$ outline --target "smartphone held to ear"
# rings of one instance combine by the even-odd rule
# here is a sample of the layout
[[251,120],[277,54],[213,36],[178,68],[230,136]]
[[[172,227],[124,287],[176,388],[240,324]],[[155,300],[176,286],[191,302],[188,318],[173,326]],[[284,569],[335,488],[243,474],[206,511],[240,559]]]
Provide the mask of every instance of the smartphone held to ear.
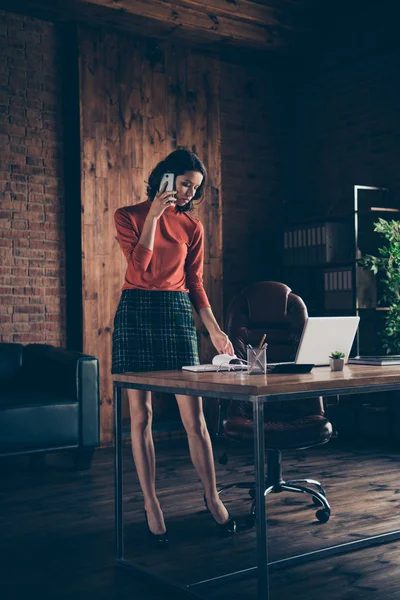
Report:
[[174,174],[172,173],[164,173],[161,180],[160,184],[159,189],[160,192],[169,191],[174,191]]

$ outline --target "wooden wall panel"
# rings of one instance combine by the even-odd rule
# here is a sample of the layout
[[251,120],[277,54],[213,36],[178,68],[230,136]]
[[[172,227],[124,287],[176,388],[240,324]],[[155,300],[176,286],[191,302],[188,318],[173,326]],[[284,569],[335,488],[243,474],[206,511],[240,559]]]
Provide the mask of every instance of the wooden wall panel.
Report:
[[255,281],[270,280],[282,280],[281,263],[283,236],[283,225],[289,218],[285,203],[291,170],[287,155],[290,145],[287,141],[291,139],[291,90],[285,79],[285,73],[275,72],[252,65],[225,64],[221,74],[220,115],[223,197],[223,238],[224,242],[223,263],[224,280],[223,285],[224,307],[246,286]]
[[[112,404],[111,349],[112,323],[123,281],[125,262],[117,242],[113,219],[114,211],[121,206],[145,201],[145,180],[155,164],[176,147],[186,147],[197,152],[209,169],[209,179],[205,199],[195,212],[204,225],[206,241],[204,281],[217,319],[221,318],[222,296],[222,257],[220,188],[221,182],[219,116],[219,65],[217,61],[195,53],[189,49],[166,44],[159,45],[152,39],[127,37],[84,27],[79,29],[80,55],[81,160],[83,300],[84,351],[98,355],[101,367],[101,438],[103,446],[112,442]],[[208,338],[203,333],[200,344],[202,360],[213,355]]]

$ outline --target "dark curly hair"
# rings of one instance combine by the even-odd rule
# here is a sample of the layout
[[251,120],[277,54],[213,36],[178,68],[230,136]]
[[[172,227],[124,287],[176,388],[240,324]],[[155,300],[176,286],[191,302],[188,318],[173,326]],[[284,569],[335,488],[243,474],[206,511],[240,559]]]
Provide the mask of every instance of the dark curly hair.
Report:
[[158,192],[161,180],[164,173],[169,172],[173,173],[176,177],[182,175],[188,171],[193,171],[200,172],[203,176],[202,182],[191,201],[184,206],[176,206],[177,212],[185,212],[193,210],[193,205],[194,201],[200,201],[203,197],[207,174],[206,168],[196,154],[185,149],[180,149],[172,152],[163,160],[158,163],[149,176],[147,184],[147,195],[149,200],[152,201]]

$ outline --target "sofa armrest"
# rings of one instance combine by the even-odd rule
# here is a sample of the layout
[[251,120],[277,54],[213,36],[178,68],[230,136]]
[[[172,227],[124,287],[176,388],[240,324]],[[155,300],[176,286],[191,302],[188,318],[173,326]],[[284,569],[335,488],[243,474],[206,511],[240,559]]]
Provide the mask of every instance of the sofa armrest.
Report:
[[2,342],[0,345],[0,392],[5,393],[3,392],[13,391],[21,385],[20,377],[22,365],[23,351],[23,345],[18,343],[8,343]]
[[31,344],[24,347],[22,367],[22,375],[24,379],[24,387],[28,390],[69,398],[79,404],[79,444],[85,446],[97,446],[99,442],[99,409],[100,405],[99,382],[99,363],[98,358],[90,355],[44,344]]
[[80,446],[98,446],[100,439],[100,397],[99,374],[99,361],[95,356],[85,355],[79,359],[78,364],[79,394],[80,398],[79,402],[80,410]]

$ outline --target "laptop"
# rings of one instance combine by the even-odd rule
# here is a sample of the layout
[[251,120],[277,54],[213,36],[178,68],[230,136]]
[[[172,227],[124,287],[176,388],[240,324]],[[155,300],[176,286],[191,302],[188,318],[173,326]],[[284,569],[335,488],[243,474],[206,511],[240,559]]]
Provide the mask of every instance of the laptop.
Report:
[[346,362],[350,353],[360,320],[359,316],[346,316],[342,317],[309,317],[305,324],[294,362],[278,363],[268,363],[267,368],[268,372],[292,373],[295,372],[309,372],[315,366],[323,366],[329,364],[329,356],[334,351],[340,351],[344,353]]

